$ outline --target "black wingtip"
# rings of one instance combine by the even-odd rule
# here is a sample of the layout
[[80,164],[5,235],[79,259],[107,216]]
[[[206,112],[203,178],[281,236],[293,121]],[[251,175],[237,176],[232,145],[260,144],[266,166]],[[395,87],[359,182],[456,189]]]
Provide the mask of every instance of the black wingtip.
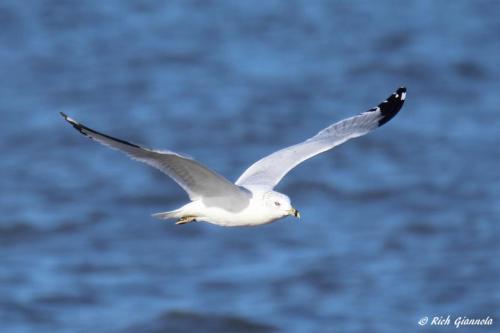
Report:
[[407,89],[402,85],[397,91],[392,94],[387,100],[379,104],[378,107],[382,116],[378,123],[379,127],[383,125],[389,121],[399,112],[403,105],[406,98]]
[[65,120],[72,125],[78,124],[78,123],[63,112],[59,112],[60,114],[64,119]]
[[90,137],[84,132],[83,131],[84,128],[85,130],[85,126],[82,125],[77,122],[62,112],[60,112],[61,116],[71,125],[79,132],[83,135],[87,137]]
[[91,139],[95,139],[92,135],[87,133],[92,133],[118,142],[136,148],[145,149],[133,143],[132,143],[113,137],[97,131],[89,128],[84,125],[79,123],[62,112],[60,112],[61,116],[71,125],[79,132],[83,135]]

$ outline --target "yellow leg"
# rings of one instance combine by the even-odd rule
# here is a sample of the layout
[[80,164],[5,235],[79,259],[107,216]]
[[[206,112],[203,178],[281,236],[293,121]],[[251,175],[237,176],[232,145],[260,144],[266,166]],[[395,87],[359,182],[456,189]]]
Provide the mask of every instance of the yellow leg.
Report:
[[196,221],[196,217],[192,216],[182,216],[176,223],[176,225],[180,225],[188,223],[195,221]]

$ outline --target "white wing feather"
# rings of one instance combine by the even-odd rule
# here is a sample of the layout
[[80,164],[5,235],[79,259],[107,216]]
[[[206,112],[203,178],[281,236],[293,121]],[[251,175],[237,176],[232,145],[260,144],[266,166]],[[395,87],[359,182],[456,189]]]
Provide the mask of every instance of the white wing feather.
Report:
[[406,88],[401,87],[386,100],[368,111],[356,116],[345,119],[326,128],[313,137],[301,143],[285,148],[265,157],[251,165],[239,178],[236,182],[237,185],[246,186],[257,186],[270,189],[274,188],[285,175],[292,169],[302,162],[316,155],[333,148],[341,144],[350,139],[364,135],[386,123],[396,115],[403,105],[406,95]]
[[86,136],[102,144],[114,149],[122,151],[134,159],[145,163],[158,169],[170,177],[180,185],[188,194],[191,200],[214,197],[241,197],[248,198],[248,193],[223,177],[194,160],[170,151],[157,151],[144,148],[132,143],[106,135],[91,129],[77,122],[63,113],[61,113],[65,120],[81,133]]

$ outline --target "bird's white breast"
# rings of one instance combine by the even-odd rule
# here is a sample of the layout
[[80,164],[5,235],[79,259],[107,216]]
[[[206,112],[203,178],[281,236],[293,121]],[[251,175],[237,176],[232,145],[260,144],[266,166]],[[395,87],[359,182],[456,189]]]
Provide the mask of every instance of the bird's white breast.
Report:
[[269,223],[275,221],[277,217],[264,208],[265,206],[260,196],[259,197],[251,199],[248,206],[241,211],[235,212],[229,211],[219,207],[208,207],[204,205],[202,201],[194,202],[191,204],[196,204],[191,207],[192,210],[193,208],[192,215],[197,215],[199,220],[203,220],[213,224],[229,227],[234,226],[254,226]]

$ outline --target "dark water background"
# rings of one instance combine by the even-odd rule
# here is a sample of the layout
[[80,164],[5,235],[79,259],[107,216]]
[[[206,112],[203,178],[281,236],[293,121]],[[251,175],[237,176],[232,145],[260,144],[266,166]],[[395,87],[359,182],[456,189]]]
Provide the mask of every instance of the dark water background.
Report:
[[[494,327],[464,328],[461,332],[499,331],[500,309],[500,204],[500,1],[386,1],[382,2],[288,1],[0,1],[0,145],[2,156],[0,163],[0,331],[11,332],[423,332],[416,322],[423,316],[442,315],[495,318]],[[177,226],[150,218],[151,213],[176,208],[188,200],[182,190],[159,172],[86,140],[63,122],[57,112],[62,111],[98,130],[155,148],[166,148],[188,154],[233,180],[255,160],[275,150],[307,138],[329,124],[378,104],[402,83],[408,87],[407,102],[402,112],[386,127],[303,164],[280,183],[278,190],[288,194],[304,216],[299,224],[291,218],[260,228],[226,229],[204,224]],[[435,332],[457,332],[453,327],[433,327]]]

